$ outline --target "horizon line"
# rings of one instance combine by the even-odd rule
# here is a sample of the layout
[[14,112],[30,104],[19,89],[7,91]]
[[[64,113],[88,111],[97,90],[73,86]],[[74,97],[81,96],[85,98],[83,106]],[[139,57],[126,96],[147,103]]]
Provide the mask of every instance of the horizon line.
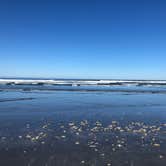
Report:
[[33,76],[0,76],[0,79],[58,79],[56,80],[60,79],[58,80],[63,79],[65,79],[70,80],[68,79],[75,80],[133,80],[138,81],[136,80],[141,81],[147,80],[152,81],[166,81],[166,79],[148,79],[132,78],[87,78],[89,77],[85,78],[86,77],[82,78],[66,77],[43,77],[35,76],[37,77]]

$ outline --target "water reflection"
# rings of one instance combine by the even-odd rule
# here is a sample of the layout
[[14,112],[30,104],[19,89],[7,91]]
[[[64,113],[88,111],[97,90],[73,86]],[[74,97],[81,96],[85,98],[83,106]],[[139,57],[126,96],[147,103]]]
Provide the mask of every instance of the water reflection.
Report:
[[[46,93],[1,92],[1,98],[9,101],[0,103],[0,165],[9,166],[7,165],[28,166],[69,166],[67,165],[76,166],[80,165],[99,166],[150,166],[164,166],[166,162],[166,116],[165,95],[147,94],[141,94],[125,95],[122,93],[84,93],[68,92]],[[14,100],[10,101],[7,99],[18,98],[35,98],[35,100],[22,100],[18,101]]]

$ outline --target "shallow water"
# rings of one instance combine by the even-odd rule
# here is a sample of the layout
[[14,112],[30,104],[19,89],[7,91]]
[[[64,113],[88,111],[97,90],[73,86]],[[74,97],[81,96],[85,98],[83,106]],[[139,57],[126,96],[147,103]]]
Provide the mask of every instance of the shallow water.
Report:
[[109,92],[107,91],[66,91],[53,91],[47,90],[39,91],[20,91],[16,89],[8,91],[6,89],[0,92],[0,165],[5,166],[55,166],[80,166],[78,165],[96,166],[165,166],[166,160],[166,94],[162,93],[151,93],[135,92],[135,88],[132,92],[124,91]]

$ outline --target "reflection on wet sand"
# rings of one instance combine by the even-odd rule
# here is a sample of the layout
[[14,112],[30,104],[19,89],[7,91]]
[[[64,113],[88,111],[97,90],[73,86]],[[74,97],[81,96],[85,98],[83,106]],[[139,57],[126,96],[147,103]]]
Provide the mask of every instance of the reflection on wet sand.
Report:
[[[166,107],[165,103],[166,97],[164,94],[134,93],[125,96],[123,92],[112,93],[98,92],[63,92],[37,91],[33,92],[7,91],[0,92],[1,100],[9,102],[0,102],[0,166],[88,166],[165,166],[166,160]],[[16,100],[13,99],[22,99]]]
[[14,101],[18,101],[31,100],[32,100],[36,98],[10,98],[12,99],[9,98],[7,99],[0,99],[0,102],[7,102]]

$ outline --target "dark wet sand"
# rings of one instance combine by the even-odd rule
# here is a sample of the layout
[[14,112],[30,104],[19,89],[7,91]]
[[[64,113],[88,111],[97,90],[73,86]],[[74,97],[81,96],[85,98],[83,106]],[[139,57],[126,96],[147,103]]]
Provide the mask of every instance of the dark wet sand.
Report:
[[94,93],[79,93],[69,92],[47,93],[33,93],[11,92],[1,92],[1,98],[8,102],[0,102],[0,166],[80,166],[84,165],[89,166],[165,166],[166,160],[166,114],[165,95],[149,94],[137,95]]

